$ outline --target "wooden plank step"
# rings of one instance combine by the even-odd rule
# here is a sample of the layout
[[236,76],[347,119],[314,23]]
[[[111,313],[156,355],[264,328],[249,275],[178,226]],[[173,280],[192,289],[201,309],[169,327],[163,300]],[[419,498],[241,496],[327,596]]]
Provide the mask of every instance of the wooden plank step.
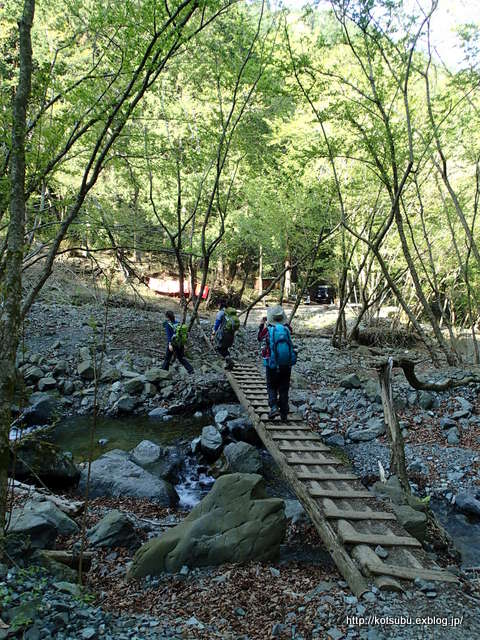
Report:
[[352,480],[356,480],[359,478],[354,474],[345,472],[341,473],[332,471],[331,473],[325,472],[297,472],[298,479],[303,480],[329,481]]
[[[394,534],[371,534],[358,532],[348,523],[344,521],[339,521],[338,526],[338,532],[340,537],[345,544],[359,544],[389,546],[397,546],[414,547],[421,548],[421,543],[416,539],[410,536],[398,536]],[[349,527],[344,526],[343,523],[348,526]]]
[[415,580],[416,577],[429,581],[455,582],[459,581],[457,577],[445,570],[441,570],[406,567],[396,565],[392,565],[382,562],[382,565],[378,564],[373,565],[367,564],[367,568],[372,574],[379,575],[388,575],[399,578],[411,580]]
[[394,521],[397,519],[393,513],[370,510],[366,511],[354,510],[345,510],[324,508],[324,514],[327,519],[365,520],[371,520]]
[[377,511],[367,506],[362,510],[356,510],[347,508],[343,509],[338,507],[335,502],[327,498],[323,499],[323,509],[325,517],[335,519],[358,520],[385,520],[396,521],[396,516],[392,513],[381,511]]
[[295,441],[295,440],[307,442],[309,441],[322,443],[322,442],[318,436],[312,435],[295,435],[280,434],[276,435],[271,436],[273,440],[278,440]]
[[[298,465],[320,465],[318,466],[327,465],[331,465],[335,466],[344,464],[345,463],[335,458],[319,457],[315,460],[311,459],[305,459],[302,457],[293,456],[289,458],[286,458],[286,462],[291,466]],[[328,448],[325,449],[328,450]]]
[[317,445],[312,445],[308,446],[304,445],[297,445],[291,444],[289,445],[279,445],[278,448],[281,451],[304,452],[310,452],[312,453],[317,452],[330,451],[330,449],[324,445],[319,444]]
[[275,431],[295,431],[312,432],[311,428],[307,425],[298,424],[292,425],[287,424],[289,423],[279,423],[271,422],[266,424],[266,429],[268,432]]
[[[294,414],[289,414],[288,417],[288,421],[295,422],[304,422],[304,420],[301,416],[297,416]],[[270,420],[268,419],[268,415],[267,413],[264,413],[260,414],[260,419],[264,422],[269,422],[270,424],[274,424],[276,420]],[[259,411],[255,409],[255,411],[258,415],[260,413]]]
[[340,490],[334,489],[333,490],[327,489],[323,489],[313,488],[308,490],[311,496],[316,497],[327,497],[337,499],[359,499],[372,498],[373,494],[368,491],[349,489]]

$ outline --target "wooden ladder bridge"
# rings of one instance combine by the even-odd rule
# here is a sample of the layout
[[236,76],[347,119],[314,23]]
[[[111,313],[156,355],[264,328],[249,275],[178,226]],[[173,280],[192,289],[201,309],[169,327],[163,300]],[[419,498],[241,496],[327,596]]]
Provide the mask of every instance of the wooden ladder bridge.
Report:
[[[360,481],[305,422],[301,416],[290,413],[287,423],[268,419],[269,408],[264,376],[254,364],[244,363],[225,373],[235,393],[252,420],[259,436],[277,464],[282,474],[310,517],[328,551],[356,597],[369,589],[368,583],[374,581],[379,589],[403,590],[403,581],[411,581],[418,577],[430,581],[457,582],[457,578],[439,567],[427,556],[418,540],[407,533],[399,524],[393,512],[362,485]],[[388,549],[388,562],[381,559],[374,550],[378,544]]]

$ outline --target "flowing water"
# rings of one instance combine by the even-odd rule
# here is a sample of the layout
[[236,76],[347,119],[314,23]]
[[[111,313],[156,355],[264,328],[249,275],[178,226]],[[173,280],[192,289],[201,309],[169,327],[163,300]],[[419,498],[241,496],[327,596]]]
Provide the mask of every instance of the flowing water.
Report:
[[480,567],[480,519],[468,516],[458,511],[456,508],[445,501],[436,499],[431,501],[430,505],[438,520],[451,537],[462,558],[462,566],[466,568],[473,567]]
[[[185,449],[191,440],[201,434],[203,426],[212,423],[211,417],[204,414],[198,418],[190,418],[175,416],[166,420],[149,418],[148,416],[139,416],[114,418],[102,416],[98,417],[93,436],[92,460],[94,460],[113,448],[128,451],[134,448],[143,440],[148,440],[160,446],[176,446]],[[93,425],[92,416],[78,416],[68,418],[60,422],[52,431],[52,439],[62,450],[72,452],[75,462],[82,462],[88,459],[89,455],[91,432]],[[198,466],[195,458],[187,456],[182,473],[182,479],[175,487],[180,497],[179,508],[191,508],[207,494],[215,479],[208,476],[207,469]]]

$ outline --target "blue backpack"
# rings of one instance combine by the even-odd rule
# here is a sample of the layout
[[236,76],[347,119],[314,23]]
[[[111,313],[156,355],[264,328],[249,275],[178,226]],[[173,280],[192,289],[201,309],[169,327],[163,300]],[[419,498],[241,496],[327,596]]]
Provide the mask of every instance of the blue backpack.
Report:
[[296,363],[297,359],[296,353],[293,346],[289,329],[283,325],[275,325],[268,328],[269,334],[270,356],[266,360],[266,366],[272,369],[277,369],[281,367],[288,367],[292,366]]

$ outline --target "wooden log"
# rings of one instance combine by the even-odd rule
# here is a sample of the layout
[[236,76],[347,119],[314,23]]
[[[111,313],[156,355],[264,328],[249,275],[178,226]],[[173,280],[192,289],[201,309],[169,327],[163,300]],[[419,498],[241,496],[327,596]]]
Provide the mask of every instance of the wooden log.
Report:
[[60,496],[50,493],[44,489],[39,488],[26,484],[13,479],[13,490],[14,494],[20,496],[42,501],[46,500],[56,505],[61,511],[70,516],[75,516],[80,514],[83,510],[84,506],[84,502],[82,501],[69,500]]
[[287,480],[313,522],[331,556],[355,595],[359,597],[368,590],[367,582],[354,562],[340,543],[335,532],[329,523],[325,520],[317,502],[309,493],[307,488],[296,476],[295,472],[286,462],[285,457],[277,449],[263,423],[249,405],[248,400],[233,376],[230,376],[227,371],[227,376],[238,398],[249,414],[255,425],[257,432],[279,467],[282,475]]
[[390,466],[391,472],[397,476],[402,488],[407,494],[411,493],[406,466],[405,455],[405,447],[398,419],[394,408],[391,378],[393,364],[393,360],[390,356],[387,363],[380,366],[378,373],[381,390],[381,395],[384,414],[388,437],[390,445]]
[[[52,560],[68,566],[73,569],[77,569],[79,562],[79,554],[72,554],[71,552],[62,550],[42,550],[42,553]],[[85,551],[83,554],[82,567],[83,569],[88,571],[91,565],[94,553]]]

